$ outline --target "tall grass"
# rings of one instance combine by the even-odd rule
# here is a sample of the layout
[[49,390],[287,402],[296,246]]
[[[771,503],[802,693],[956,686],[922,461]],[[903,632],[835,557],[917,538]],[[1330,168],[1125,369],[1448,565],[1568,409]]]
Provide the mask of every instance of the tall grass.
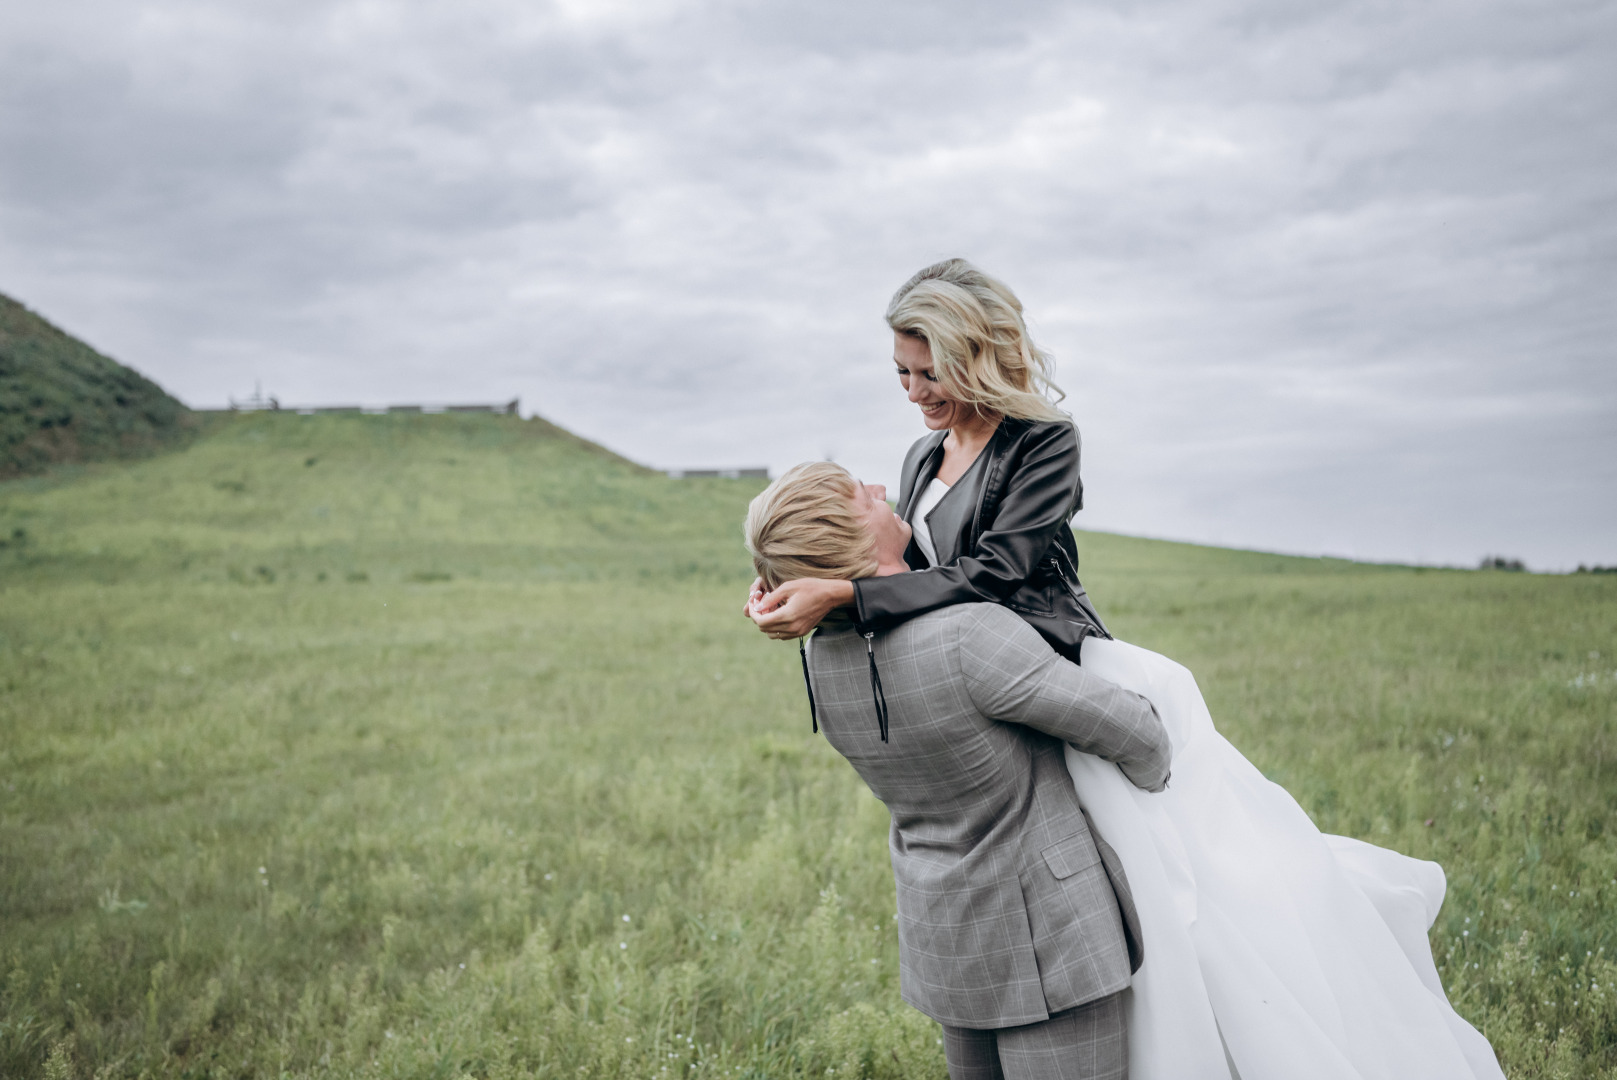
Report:
[[[538,424],[493,417],[253,417],[231,420],[181,454],[0,487],[0,1076],[368,1076],[921,1077],[944,1074],[935,1026],[899,1001],[884,809],[809,727],[792,650],[765,640],[735,613],[747,576],[738,523],[755,482],[663,479]],[[1084,578],[1119,634],[1191,665],[1224,732],[1328,828],[1443,862],[1451,888],[1432,939],[1451,998],[1496,1042],[1513,1077],[1617,1076],[1612,827],[1617,585],[1612,579],[1376,568],[1083,534]]]

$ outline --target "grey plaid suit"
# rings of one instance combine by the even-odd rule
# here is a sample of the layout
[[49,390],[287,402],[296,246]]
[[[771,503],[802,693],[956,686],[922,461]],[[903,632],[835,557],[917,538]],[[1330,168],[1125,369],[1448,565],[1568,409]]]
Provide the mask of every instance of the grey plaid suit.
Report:
[[809,643],[809,669],[820,723],[831,744],[849,761],[891,812],[890,851],[897,886],[901,993],[907,1002],[949,1027],[995,1029],[1032,1024],[1124,989],[1132,973],[1120,902],[1133,909],[1118,865],[1115,891],[1064,764],[1062,742],[1118,763],[1137,786],[1160,791],[1168,774],[1170,745],[1162,724],[1147,699],[1099,679],[1058,656],[1028,624],[999,604],[968,604],[930,611],[875,637],[873,644],[890,714],[890,743],[880,741],[864,638],[847,625],[825,624]]

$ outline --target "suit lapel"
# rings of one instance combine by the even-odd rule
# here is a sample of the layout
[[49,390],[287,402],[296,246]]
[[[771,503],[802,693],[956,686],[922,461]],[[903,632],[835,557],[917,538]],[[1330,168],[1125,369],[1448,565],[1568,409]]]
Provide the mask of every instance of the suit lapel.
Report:
[[[943,440],[947,436],[947,431],[932,432],[911,455],[905,464],[904,474],[901,479],[900,495],[897,510],[899,517],[907,521],[915,498],[936,471],[936,465],[932,463]],[[924,483],[921,479],[923,473],[927,473]]]

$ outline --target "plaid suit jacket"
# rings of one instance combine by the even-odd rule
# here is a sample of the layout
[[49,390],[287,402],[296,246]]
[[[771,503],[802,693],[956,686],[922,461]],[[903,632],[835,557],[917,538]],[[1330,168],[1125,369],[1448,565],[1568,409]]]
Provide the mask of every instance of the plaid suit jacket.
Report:
[[1166,782],[1171,749],[1167,734],[1150,703],[1065,661],[1024,621],[999,604],[968,604],[930,611],[875,637],[874,650],[890,715],[890,742],[879,739],[865,639],[850,627],[823,626],[809,644],[809,668],[821,729],[891,812],[890,848],[897,889],[901,989],[904,999],[941,1023],[967,1028],[1003,1028],[1031,1023],[1126,988],[1132,970],[1120,902],[1133,912],[1119,864],[1115,891],[1064,764],[1062,742],[1117,763],[1137,786],[1159,791]]

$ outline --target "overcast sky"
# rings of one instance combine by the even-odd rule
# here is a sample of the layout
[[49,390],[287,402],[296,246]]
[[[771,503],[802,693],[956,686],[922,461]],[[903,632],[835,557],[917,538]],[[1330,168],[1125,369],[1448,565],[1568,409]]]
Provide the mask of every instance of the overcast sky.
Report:
[[1465,565],[1494,552],[1550,569],[1617,557],[1617,2],[1199,0],[1110,6],[1049,3],[730,2],[457,0],[456,4],[55,0],[10,7],[0,25],[0,288],[199,407],[263,389],[289,404],[459,402],[509,399],[640,461],[663,467],[771,465],[832,455],[869,480],[890,480],[922,425],[893,378],[882,311],[893,288],[928,261],[962,254],[1005,279],[1021,294],[1085,438],[1086,527],[1286,551]]

